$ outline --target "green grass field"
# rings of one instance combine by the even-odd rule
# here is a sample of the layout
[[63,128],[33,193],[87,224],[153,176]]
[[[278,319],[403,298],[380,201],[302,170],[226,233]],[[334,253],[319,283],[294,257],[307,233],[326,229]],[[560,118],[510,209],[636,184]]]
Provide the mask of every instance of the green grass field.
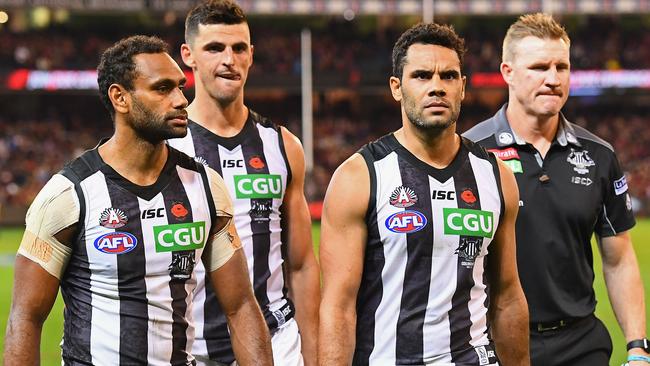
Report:
[[[4,331],[9,310],[13,280],[13,255],[16,250],[22,234],[21,229],[12,229],[2,228],[0,232],[0,329]],[[619,366],[626,359],[625,341],[613,315],[604,285],[598,251],[594,248],[596,254],[594,259],[596,276],[595,285],[598,302],[596,313],[608,327],[614,343],[614,353],[610,365]],[[60,296],[44,327],[41,348],[42,365],[60,365],[60,352],[59,343],[61,339],[63,318],[62,313],[63,305]],[[639,220],[632,234],[645,286],[645,293],[650,295],[650,272],[648,268],[650,264],[650,219]],[[320,236],[320,226],[316,223],[313,227],[314,242],[317,249]],[[0,349],[4,349],[4,338],[0,336]]]

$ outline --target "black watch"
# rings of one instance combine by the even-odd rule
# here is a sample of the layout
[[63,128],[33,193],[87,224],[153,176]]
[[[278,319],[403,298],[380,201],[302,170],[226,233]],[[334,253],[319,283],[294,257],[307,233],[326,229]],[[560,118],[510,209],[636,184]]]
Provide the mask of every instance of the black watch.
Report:
[[639,339],[630,341],[627,345],[627,349],[628,351],[634,348],[640,348],[642,349],[646,352],[650,353],[650,341],[646,338],[642,338],[644,339]]

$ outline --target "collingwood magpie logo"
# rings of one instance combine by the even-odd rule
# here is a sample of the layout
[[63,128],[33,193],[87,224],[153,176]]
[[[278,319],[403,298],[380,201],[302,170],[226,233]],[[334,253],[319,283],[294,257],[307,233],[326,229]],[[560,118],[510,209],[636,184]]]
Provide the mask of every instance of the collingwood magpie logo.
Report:
[[270,221],[270,215],[272,211],[271,202],[265,201],[252,200],[251,204],[251,208],[249,211],[250,218],[254,221]]
[[577,173],[582,174],[586,174],[589,172],[588,167],[595,166],[595,162],[589,157],[587,150],[577,151],[572,148],[570,153],[567,158],[567,162],[568,162],[574,165],[574,169]]
[[172,261],[169,267],[170,275],[173,279],[180,279],[185,280],[190,278],[195,264],[195,250],[189,250],[187,251],[178,251],[172,252]]
[[482,238],[475,238],[461,237],[460,243],[458,247],[455,252],[462,260],[461,263],[464,266],[468,268],[473,267],[475,261],[479,254],[481,250],[482,244]]

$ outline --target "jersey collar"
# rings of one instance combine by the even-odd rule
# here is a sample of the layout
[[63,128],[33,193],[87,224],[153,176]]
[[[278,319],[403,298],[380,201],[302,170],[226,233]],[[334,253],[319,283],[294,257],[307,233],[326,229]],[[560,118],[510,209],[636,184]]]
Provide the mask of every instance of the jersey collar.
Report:
[[[494,137],[498,146],[503,147],[510,146],[515,144],[520,145],[525,145],[527,144],[525,140],[517,135],[512,129],[506,117],[507,102],[492,118],[495,127],[494,130]],[[580,147],[582,147],[576,136],[574,127],[569,122],[561,112],[560,115],[560,121],[556,135],[555,142],[562,146],[566,146],[570,144]]]

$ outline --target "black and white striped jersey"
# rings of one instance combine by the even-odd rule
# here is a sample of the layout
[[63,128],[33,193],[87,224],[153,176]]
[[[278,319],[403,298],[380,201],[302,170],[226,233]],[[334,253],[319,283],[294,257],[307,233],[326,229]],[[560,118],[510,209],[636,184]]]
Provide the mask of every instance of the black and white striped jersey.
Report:
[[[291,178],[291,173],[285,150],[280,127],[250,110],[249,116],[242,130],[235,136],[227,138],[219,136],[190,120],[187,137],[168,140],[169,144],[215,170],[221,174],[233,199],[236,229],[241,239],[255,295],[271,330],[283,325],[293,315],[293,306],[287,296],[283,270],[283,264],[286,250],[282,239],[281,208],[286,188]],[[197,331],[193,354],[204,356],[227,364],[234,360],[225,315],[211,310],[218,305],[213,290],[202,282],[203,276],[199,275],[196,293],[194,316]]]
[[155,184],[145,187],[135,185],[121,176],[101,159],[98,151],[94,148],[67,165],[59,174],[68,179],[76,191],[79,202],[78,232],[72,244],[72,253],[60,283],[65,306],[64,335],[62,345],[63,365],[189,365],[195,362],[189,351],[192,345],[194,332],[191,319],[192,295],[197,281],[192,269],[200,260],[208,239],[216,213],[209,182],[210,178],[204,167],[178,151],[170,149],[168,160]]
[[399,143],[392,133],[363,147],[360,151],[366,162],[370,173],[370,199],[366,219],[368,231],[363,270],[357,301],[356,347],[353,365],[419,365],[432,363],[443,365],[488,365],[496,362],[496,355],[490,339],[487,318],[489,299],[489,285],[486,270],[489,247],[504,209],[498,166],[495,157],[463,137],[459,153],[446,169],[437,169],[421,161]]

